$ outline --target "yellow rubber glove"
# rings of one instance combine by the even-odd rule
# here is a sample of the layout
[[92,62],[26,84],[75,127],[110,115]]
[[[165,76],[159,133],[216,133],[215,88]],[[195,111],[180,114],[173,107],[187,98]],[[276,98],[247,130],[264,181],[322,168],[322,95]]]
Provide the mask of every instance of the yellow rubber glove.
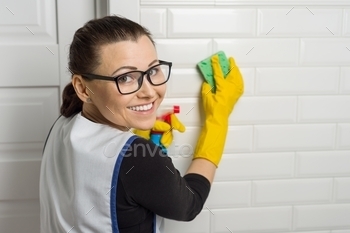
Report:
[[218,56],[214,55],[211,60],[214,77],[216,85],[216,93],[212,93],[210,85],[203,81],[201,95],[206,119],[197,143],[193,159],[202,158],[209,160],[217,166],[220,162],[225,144],[228,127],[228,119],[236,103],[242,94],[243,94],[244,88],[243,80],[241,74],[232,57],[229,58],[230,70],[225,79],[220,65]]
[[165,122],[160,120],[156,120],[155,124],[152,129],[148,130],[140,130],[136,129],[132,131],[139,136],[149,140],[150,138],[151,131],[154,131],[163,132],[163,134],[160,141],[163,146],[167,148],[168,147],[169,147],[173,140],[173,135],[172,130],[174,129],[180,131],[178,132],[183,132],[185,131],[185,127],[179,120],[176,116],[175,114],[170,114],[171,124],[171,125]]

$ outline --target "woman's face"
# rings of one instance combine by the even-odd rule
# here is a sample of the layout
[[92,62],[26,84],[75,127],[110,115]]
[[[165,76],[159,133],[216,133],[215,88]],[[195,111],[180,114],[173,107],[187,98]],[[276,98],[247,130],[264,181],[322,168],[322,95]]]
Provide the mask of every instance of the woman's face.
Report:
[[[145,75],[141,88],[136,92],[131,94],[123,95],[119,92],[115,82],[100,80],[94,80],[86,83],[89,95],[91,99],[92,103],[84,104],[84,110],[86,110],[88,115],[92,115],[95,121],[102,123],[106,123],[118,126],[125,126],[129,128],[146,129],[152,128],[156,119],[156,111],[163,99],[166,91],[166,85],[155,86],[151,85]],[[100,52],[100,65],[96,71],[94,71],[95,74],[114,77],[130,71],[136,70],[145,71],[154,65],[159,64],[157,54],[154,46],[147,36],[142,36],[136,41],[124,41],[102,46]]]

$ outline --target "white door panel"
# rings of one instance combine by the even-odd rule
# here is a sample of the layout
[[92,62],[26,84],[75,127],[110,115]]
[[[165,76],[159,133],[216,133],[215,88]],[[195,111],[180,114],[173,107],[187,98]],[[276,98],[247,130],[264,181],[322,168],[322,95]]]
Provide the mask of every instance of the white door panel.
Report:
[[50,45],[46,44],[34,45],[16,45],[8,44],[6,45],[0,45],[0,62],[1,66],[0,73],[0,86],[12,87],[17,86],[58,86],[59,84],[59,66],[58,45],[54,44]]
[[[0,183],[8,188],[0,188],[0,199],[4,201],[7,200],[12,201],[16,200],[33,199],[37,199],[39,195],[39,181],[38,179],[40,171],[40,160],[33,160],[29,161],[25,160],[23,161],[2,161],[0,164]],[[18,176],[19,173],[22,176]]]
[[0,10],[0,44],[42,44],[42,43],[49,44],[57,44],[56,21],[56,17],[55,0],[2,0]]
[[73,37],[74,32],[87,21],[94,18],[94,0],[58,0],[0,0],[0,188],[0,233],[40,233],[39,182],[40,166],[43,147],[48,133],[53,123],[58,117],[62,89],[70,79],[67,68],[68,49]]
[[17,200],[13,201],[0,201],[0,233],[36,233],[40,232],[40,218],[39,213],[40,209],[38,200]]
[[0,133],[0,145],[4,143],[27,143],[44,142],[47,134],[52,124],[58,116],[59,107],[58,104],[58,88],[3,88],[0,93],[0,122],[3,122]]

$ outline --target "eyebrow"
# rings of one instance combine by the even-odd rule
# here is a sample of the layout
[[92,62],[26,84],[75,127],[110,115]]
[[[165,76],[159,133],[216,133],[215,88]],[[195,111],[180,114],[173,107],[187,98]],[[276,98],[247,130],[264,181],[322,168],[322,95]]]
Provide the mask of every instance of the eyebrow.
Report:
[[[121,67],[120,67],[111,74],[112,77],[116,72],[118,72],[119,70],[126,69],[137,70],[137,67],[131,66],[123,66]],[[153,65],[155,63],[159,61],[160,60],[156,59],[152,61],[148,66],[149,67]]]

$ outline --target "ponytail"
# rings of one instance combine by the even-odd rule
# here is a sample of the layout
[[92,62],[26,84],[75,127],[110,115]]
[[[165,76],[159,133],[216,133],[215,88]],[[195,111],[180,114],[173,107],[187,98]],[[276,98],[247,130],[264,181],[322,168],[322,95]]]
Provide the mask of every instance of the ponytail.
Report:
[[77,95],[73,86],[72,83],[68,83],[70,84],[67,84],[63,91],[62,95],[62,99],[63,101],[60,110],[61,115],[68,118],[69,117],[73,116],[78,113],[82,111],[83,100],[82,102]]

